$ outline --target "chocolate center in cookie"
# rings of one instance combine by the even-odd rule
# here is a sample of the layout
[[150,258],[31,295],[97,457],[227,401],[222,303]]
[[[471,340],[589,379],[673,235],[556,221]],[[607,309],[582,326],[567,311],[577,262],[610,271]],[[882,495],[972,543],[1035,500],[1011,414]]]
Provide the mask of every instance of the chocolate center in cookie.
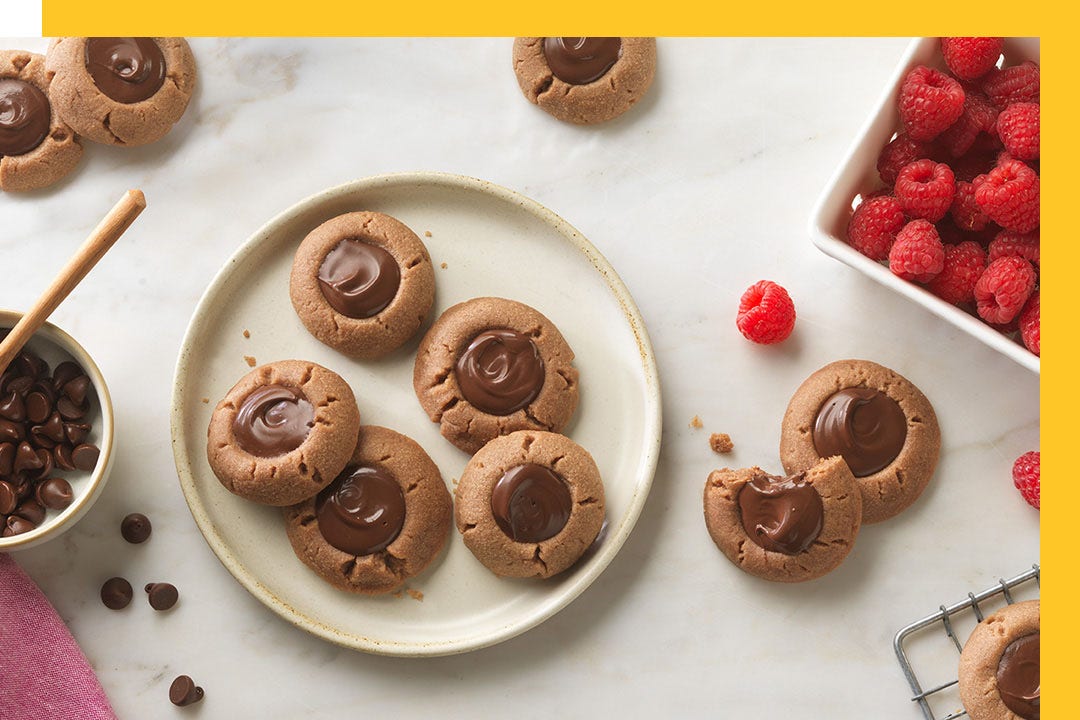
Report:
[[106,96],[118,102],[126,104],[136,103],[150,98],[162,87],[166,74],[165,59],[160,47],[150,38],[88,38],[85,53],[85,65],[95,84]]
[[367,555],[383,550],[395,540],[403,527],[406,509],[404,496],[400,485],[391,473],[381,468],[362,466],[347,469],[332,483],[318,494],[316,509],[320,533],[331,546],[353,555]]
[[855,477],[865,477],[880,471],[893,462],[904,446],[907,433],[907,421],[904,413],[897,402],[878,390],[862,387],[853,387],[841,390],[827,399],[818,413],[813,430],[813,440],[816,451],[821,457],[842,456]]
[[299,389],[277,385],[267,385],[255,389],[242,402],[233,422],[233,433],[241,449],[250,454],[260,457],[273,457],[288,453],[300,446],[307,437],[314,423],[314,408]]
[[1040,633],[1037,632],[1014,640],[1008,645],[1001,656],[996,674],[998,691],[1003,702],[1010,710],[1026,720],[1040,720]]
[[493,515],[500,528],[508,537],[517,542],[534,543],[548,539],[556,535],[565,527],[572,510],[572,501],[570,493],[563,479],[549,468],[535,463],[527,463],[509,469],[497,482],[492,490],[491,507]]
[[484,412],[501,416],[509,415],[525,407],[537,397],[544,383],[544,363],[536,346],[528,336],[511,329],[491,329],[481,333],[474,338],[456,362],[455,375],[463,396],[470,404]]
[[594,37],[586,38],[564,37],[544,37],[543,50],[547,63],[553,74],[562,81],[574,85],[584,85],[595,81],[606,74],[621,56],[622,48],[621,37]]
[[823,526],[824,512],[822,500],[816,489],[804,481],[804,473],[785,478],[762,473],[744,485],[737,495],[743,527],[751,540],[764,549],[789,555],[795,555],[808,549],[819,534]]
[[318,279],[323,296],[335,310],[348,317],[358,319],[369,318],[377,314],[387,307],[398,292],[401,278],[399,265],[390,253],[381,247],[355,239],[344,239],[327,254],[318,271]]
[[0,79],[0,156],[11,156],[25,154],[38,147],[48,134],[51,116],[50,105],[44,93],[33,84],[14,78]]

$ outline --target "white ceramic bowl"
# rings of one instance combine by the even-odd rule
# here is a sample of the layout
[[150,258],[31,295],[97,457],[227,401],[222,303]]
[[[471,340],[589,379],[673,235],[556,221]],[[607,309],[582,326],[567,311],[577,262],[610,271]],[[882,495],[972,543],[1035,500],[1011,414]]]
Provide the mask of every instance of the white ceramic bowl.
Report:
[[[78,471],[56,471],[55,476],[68,480],[73,490],[73,503],[61,511],[49,510],[42,524],[28,532],[8,537],[0,537],[0,552],[25,549],[45,542],[61,535],[89,510],[104,488],[113,463],[114,426],[111,399],[104,379],[97,365],[83,347],[68,334],[51,323],[46,323],[27,343],[26,348],[40,356],[54,369],[58,363],[70,360],[79,364],[91,380],[92,393],[88,393],[91,409],[84,421],[92,425],[92,430],[86,441],[100,447],[101,453],[93,472]],[[0,329],[11,329],[23,315],[14,311],[0,310]]]
[[[897,277],[887,267],[861,254],[844,240],[854,196],[879,188],[881,184],[875,165],[881,150],[893,136],[899,124],[895,103],[900,83],[911,68],[920,64],[943,68],[938,38],[915,39],[906,51],[878,103],[820,197],[811,214],[809,230],[815,245],[824,252],[898,292],[1036,373],[1040,372],[1040,359],[1024,347],[955,306],[947,303],[921,287]],[[1006,38],[1004,54],[1009,65],[1029,60],[1040,61],[1039,38]]]

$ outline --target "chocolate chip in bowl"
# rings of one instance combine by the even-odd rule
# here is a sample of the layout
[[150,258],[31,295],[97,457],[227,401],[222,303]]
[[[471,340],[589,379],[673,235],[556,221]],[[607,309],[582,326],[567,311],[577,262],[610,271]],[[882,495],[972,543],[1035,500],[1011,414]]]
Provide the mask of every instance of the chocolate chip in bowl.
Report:
[[[88,510],[104,486],[111,464],[113,436],[112,404],[101,372],[85,350],[69,334],[46,322],[0,375],[0,552],[30,547],[61,534]],[[0,337],[4,337],[21,317],[19,313],[0,310]]]

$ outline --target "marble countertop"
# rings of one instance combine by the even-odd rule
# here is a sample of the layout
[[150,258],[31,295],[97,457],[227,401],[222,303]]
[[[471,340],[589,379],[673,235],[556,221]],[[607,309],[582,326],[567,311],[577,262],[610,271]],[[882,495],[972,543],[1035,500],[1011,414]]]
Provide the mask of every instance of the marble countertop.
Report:
[[[1014,491],[1009,474],[1014,457],[1039,445],[1039,377],[812,247],[805,228],[811,206],[870,110],[905,46],[905,39],[660,40],[656,83],[638,108],[603,127],[581,128],[561,124],[523,100],[512,74],[508,39],[278,40],[193,40],[201,77],[191,108],[171,134],[154,146],[125,150],[88,144],[81,169],[48,193],[0,197],[0,255],[9,269],[0,306],[25,309],[112,203],[130,186],[144,189],[151,207],[52,318],[87,347],[111,384],[119,434],[115,470],[97,505],[63,538],[15,556],[51,599],[93,664],[120,717],[329,718],[355,713],[397,716],[548,717],[554,712],[575,716],[918,718],[890,643],[898,628],[1037,562],[1039,517]],[[531,196],[569,220],[606,255],[633,293],[651,332],[662,380],[665,426],[662,452],[651,495],[628,543],[596,583],[560,614],[516,639],[468,655],[431,659],[388,659],[342,649],[296,630],[246,594],[211,553],[192,520],[177,482],[168,433],[174,361],[189,318],[207,283],[238,246],[271,216],[307,195],[357,177],[402,170],[441,170],[485,178]],[[893,367],[920,386],[935,405],[943,429],[943,453],[935,481],[914,508],[890,522],[864,528],[845,565],[824,579],[800,586],[771,585],[740,573],[713,546],[702,521],[701,492],[708,471],[725,464],[777,469],[780,419],[792,391],[809,373],[831,360],[862,357]],[[799,309],[795,334],[781,346],[757,347],[742,339],[733,325],[738,298],[746,286],[764,277],[785,284]],[[182,602],[170,613],[108,611],[97,598],[101,581],[115,574],[174,582]],[[180,711],[167,703],[168,683],[183,672],[207,689],[203,703]],[[146,546],[129,546],[118,535],[119,520],[133,510],[151,516],[155,535]],[[723,459],[708,448],[709,432],[731,433],[737,450]],[[46,40],[5,40],[3,46],[44,50]]]

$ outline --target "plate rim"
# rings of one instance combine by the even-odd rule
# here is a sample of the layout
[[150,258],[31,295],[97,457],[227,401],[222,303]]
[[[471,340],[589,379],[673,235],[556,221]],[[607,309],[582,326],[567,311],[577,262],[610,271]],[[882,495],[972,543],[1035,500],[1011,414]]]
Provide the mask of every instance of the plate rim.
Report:
[[[580,596],[603,572],[619,552],[636,525],[651,489],[658,463],[662,436],[662,398],[657,364],[644,319],[620,276],[597,248],[562,217],[532,198],[492,182],[461,174],[433,171],[409,171],[368,176],[336,185],[307,196],[271,217],[244,241],[220,267],[200,297],[183,336],[174,372],[170,414],[170,431],[174,462],[183,496],[196,525],[213,554],[239,584],[271,611],[297,628],[340,646],[373,654],[412,657],[453,655],[488,647],[520,635],[547,620]],[[279,225],[316,206],[371,189],[419,184],[439,186],[483,193],[522,208],[550,226],[589,261],[617,301],[637,344],[645,382],[644,424],[647,443],[637,472],[633,494],[623,523],[594,556],[593,565],[548,601],[516,623],[509,623],[480,635],[444,642],[386,642],[341,630],[299,611],[274,594],[242,564],[214,527],[196,491],[194,473],[184,451],[187,442],[182,405],[191,344],[210,312],[210,299],[221,291],[233,269],[254,253]]]

